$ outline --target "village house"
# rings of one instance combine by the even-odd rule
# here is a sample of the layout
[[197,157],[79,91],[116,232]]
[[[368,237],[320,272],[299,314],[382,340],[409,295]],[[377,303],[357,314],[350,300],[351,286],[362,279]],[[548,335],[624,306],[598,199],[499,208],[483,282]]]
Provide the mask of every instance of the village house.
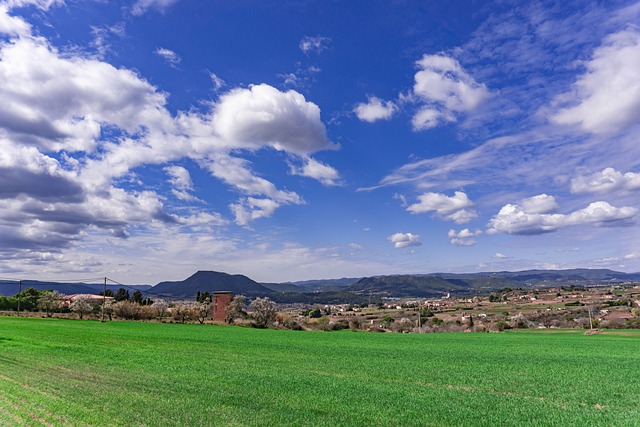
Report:
[[61,298],[63,306],[70,307],[72,303],[78,299],[83,297],[88,302],[93,305],[100,305],[104,302],[109,303],[114,301],[114,297],[104,297],[100,295],[88,294],[74,294],[70,295],[65,295]]

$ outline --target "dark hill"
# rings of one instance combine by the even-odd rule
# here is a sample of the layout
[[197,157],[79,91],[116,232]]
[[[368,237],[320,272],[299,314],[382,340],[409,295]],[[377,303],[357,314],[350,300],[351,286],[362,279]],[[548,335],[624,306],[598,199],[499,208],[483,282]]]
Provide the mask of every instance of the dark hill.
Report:
[[308,291],[300,286],[295,285],[291,283],[262,283],[260,284],[275,292],[284,293],[303,293]]
[[396,275],[392,276],[387,276],[363,278],[354,284],[344,290],[356,293],[375,294],[393,297],[431,297],[440,296],[449,292],[460,292],[469,290],[469,286],[465,281],[457,279],[445,279],[439,276],[415,275]]
[[203,292],[230,291],[236,294],[242,294],[249,297],[266,296],[272,291],[264,286],[243,275],[231,275],[223,272],[207,271],[199,271],[183,281],[172,281],[162,282],[154,286],[150,291],[155,294],[164,295],[180,298],[195,298],[198,291]]
[[294,282],[291,282],[291,284],[301,287],[308,291],[318,292],[333,291],[339,291],[344,289],[360,280],[362,278],[342,278],[338,279],[328,279],[310,280]]

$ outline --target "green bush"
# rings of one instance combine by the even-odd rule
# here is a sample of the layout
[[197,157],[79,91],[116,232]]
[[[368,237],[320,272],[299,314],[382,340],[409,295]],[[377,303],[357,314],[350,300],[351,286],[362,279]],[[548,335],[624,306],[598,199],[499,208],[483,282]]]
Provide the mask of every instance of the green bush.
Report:
[[349,326],[350,330],[354,331],[358,331],[362,329],[362,321],[358,318],[354,318],[349,321]]
[[321,318],[322,316],[321,310],[318,308],[314,308],[313,310],[309,311],[309,314],[308,314],[310,318]]
[[511,327],[509,323],[503,320],[499,320],[501,321],[496,322],[495,327],[496,325],[497,330],[502,331],[506,330],[511,329]]
[[0,296],[0,310],[17,310],[17,299],[13,297],[10,297]]
[[303,328],[295,319],[288,317],[283,317],[280,322],[283,328],[291,330],[303,330]]
[[329,326],[328,330],[335,331],[337,331],[347,329],[350,327],[349,323],[346,319],[342,319],[338,321],[333,323],[330,323]]
[[572,302],[566,303],[564,304],[566,307],[575,306],[584,306],[584,304],[579,301],[576,301]]
[[631,319],[627,319],[625,323],[626,328],[633,329],[640,329],[640,317],[638,317]]
[[395,320],[395,319],[388,315],[381,320],[381,323],[382,327],[387,328],[391,326]]

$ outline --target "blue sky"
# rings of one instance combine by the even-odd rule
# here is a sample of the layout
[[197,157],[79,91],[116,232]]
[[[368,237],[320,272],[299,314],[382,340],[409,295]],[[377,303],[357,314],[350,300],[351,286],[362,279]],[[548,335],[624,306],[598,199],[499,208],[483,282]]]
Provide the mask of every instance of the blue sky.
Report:
[[640,145],[640,2],[516,2],[308,1],[304,2],[155,0],[119,1],[0,0],[0,250],[0,277],[58,280],[105,276],[127,283],[156,283],[162,280],[178,280],[203,269],[248,275],[258,281],[273,282],[404,273],[457,272],[582,267],[640,271]]

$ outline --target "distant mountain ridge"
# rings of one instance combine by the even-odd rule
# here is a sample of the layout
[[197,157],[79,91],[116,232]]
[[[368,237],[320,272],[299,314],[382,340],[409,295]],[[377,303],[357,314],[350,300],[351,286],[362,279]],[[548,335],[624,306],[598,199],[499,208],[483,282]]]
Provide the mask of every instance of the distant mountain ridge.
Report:
[[[566,270],[536,270],[466,273],[442,273],[376,276],[361,278],[348,278],[279,283],[259,283],[243,275],[211,271],[199,271],[182,281],[165,281],[153,286],[126,286],[130,288],[140,289],[146,298],[194,299],[198,292],[230,291],[251,298],[268,296],[278,303],[346,303],[369,302],[374,298],[405,298],[410,297],[427,298],[440,296],[445,294],[464,295],[489,292],[507,287],[527,289],[564,286],[587,286],[625,282],[640,282],[640,273],[626,273],[605,269],[570,269]],[[24,280],[21,288],[54,289],[64,294],[89,293],[97,294],[103,290],[104,285],[98,284],[43,282]],[[0,295],[12,296],[18,293],[18,281],[0,281]],[[109,284],[107,288],[116,291],[121,286]]]
[[344,290],[359,293],[377,294],[392,297],[432,297],[446,293],[459,294],[486,292],[507,287],[516,288],[536,288],[572,285],[588,286],[600,283],[631,282],[640,281],[640,273],[626,273],[605,269],[570,269],[566,270],[528,270],[516,272],[487,272],[460,274],[452,273],[439,273],[427,275],[403,275],[381,276],[364,278]]

